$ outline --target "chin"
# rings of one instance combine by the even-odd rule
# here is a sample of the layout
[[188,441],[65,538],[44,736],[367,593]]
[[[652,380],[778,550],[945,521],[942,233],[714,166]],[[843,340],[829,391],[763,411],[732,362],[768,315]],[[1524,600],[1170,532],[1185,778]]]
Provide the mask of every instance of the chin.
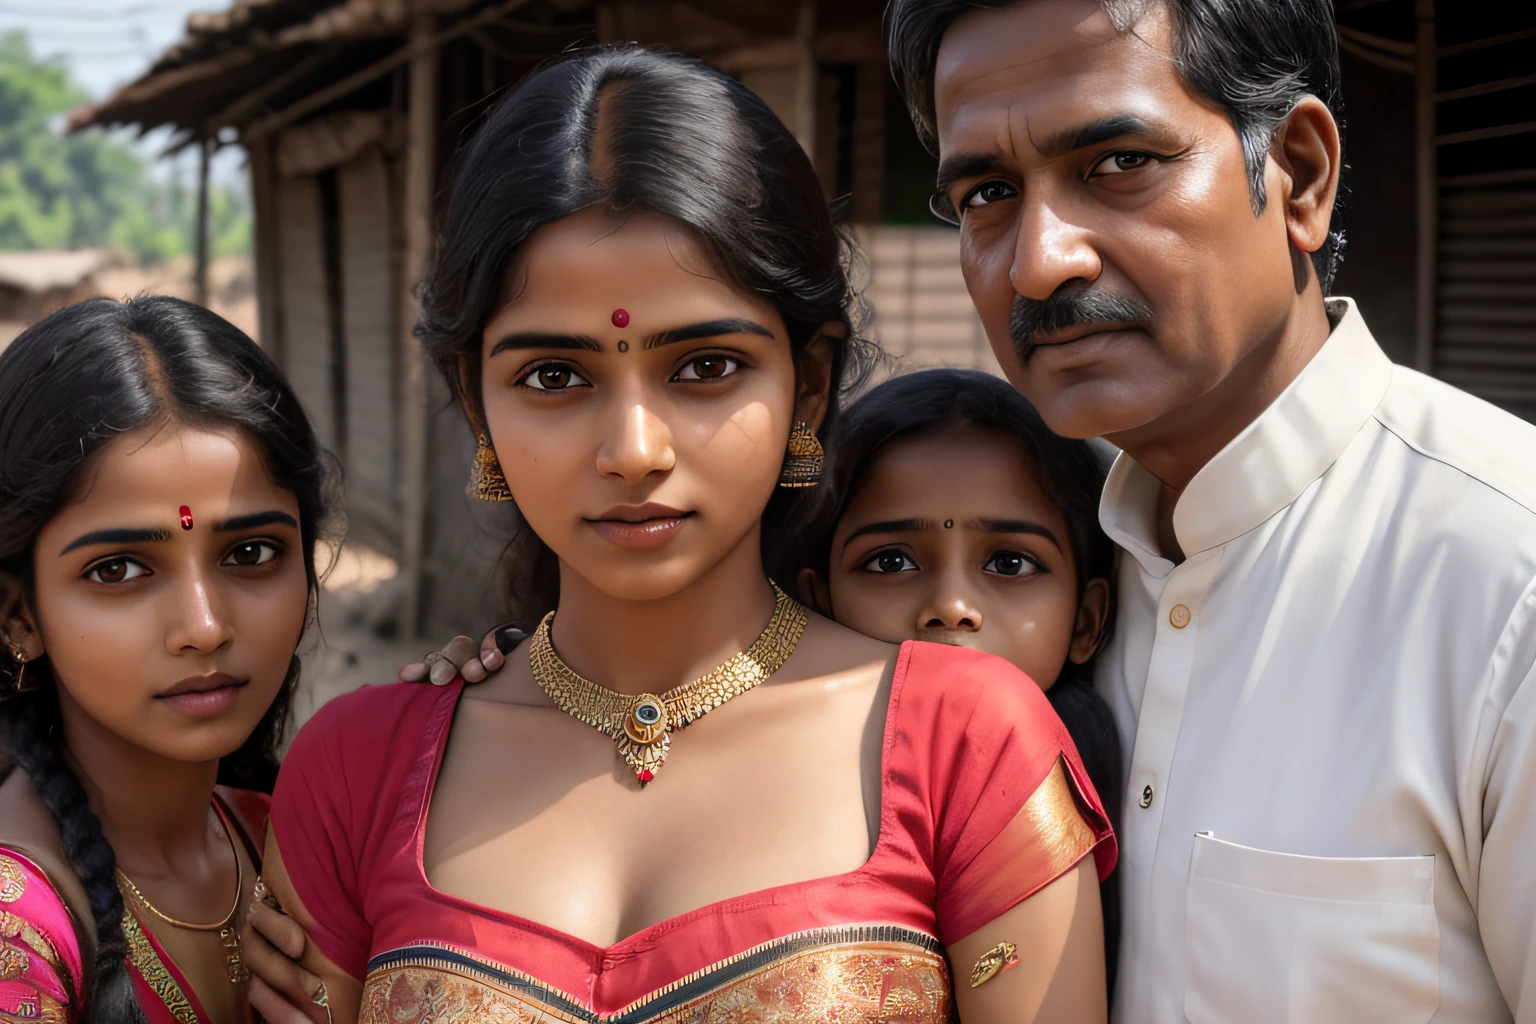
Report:
[[1025,391],[1051,431],[1066,438],[1081,439],[1108,437],[1142,427],[1170,411],[1166,395],[1150,394],[1140,390],[1131,391],[1110,381],[1088,381],[1069,385],[1038,397],[1029,391]]
[[574,567],[595,589],[616,600],[641,602],[666,599],[686,589],[704,577],[713,563],[707,563],[694,556],[673,556],[633,561],[625,566],[615,566],[611,561],[591,567],[591,572]]

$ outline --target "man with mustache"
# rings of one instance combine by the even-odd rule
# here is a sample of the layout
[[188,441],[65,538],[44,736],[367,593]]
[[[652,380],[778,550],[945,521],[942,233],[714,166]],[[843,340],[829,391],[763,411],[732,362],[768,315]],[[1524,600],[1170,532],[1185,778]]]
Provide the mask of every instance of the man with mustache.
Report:
[[1102,498],[1101,521],[1122,548],[1118,629],[1099,681],[1126,738],[1127,787],[1122,835],[1123,935],[1114,1019],[1124,1023],[1302,1024],[1536,1021],[1536,429],[1476,399],[1389,362],[1349,299],[1326,299],[1343,243],[1333,224],[1342,164],[1338,54],[1330,0],[892,0],[887,47],[920,133],[941,158],[935,209],[959,225],[967,284],[1003,370],[1062,435],[1106,437],[1123,450]]

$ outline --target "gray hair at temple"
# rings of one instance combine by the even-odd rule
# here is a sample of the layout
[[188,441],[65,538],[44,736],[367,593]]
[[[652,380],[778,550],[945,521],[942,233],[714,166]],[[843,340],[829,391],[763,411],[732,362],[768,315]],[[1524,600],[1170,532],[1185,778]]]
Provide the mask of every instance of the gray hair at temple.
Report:
[[[1255,215],[1267,206],[1263,177],[1267,153],[1276,129],[1302,96],[1314,95],[1328,107],[1343,134],[1341,74],[1332,0],[1098,0],[1118,32],[1126,34],[1155,2],[1167,9],[1172,27],[1175,65],[1189,90],[1217,104],[1229,116],[1243,147]],[[904,96],[919,138],[936,153],[934,82],[938,50],[944,33],[957,18],[974,10],[1002,8],[1023,0],[892,0],[886,14],[886,44],[894,77]],[[1344,250],[1345,191],[1341,184],[1327,241],[1312,257],[1325,296],[1330,290]]]

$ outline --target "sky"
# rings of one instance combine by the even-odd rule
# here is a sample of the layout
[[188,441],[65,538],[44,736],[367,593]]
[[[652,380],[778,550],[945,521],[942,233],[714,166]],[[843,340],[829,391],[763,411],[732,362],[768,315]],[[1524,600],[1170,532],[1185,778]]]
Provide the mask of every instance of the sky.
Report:
[[[118,87],[138,78],[164,51],[181,38],[189,12],[227,7],[229,0],[0,0],[0,34],[19,29],[27,33],[37,54],[62,59],[77,83],[95,99],[103,99]],[[213,177],[230,185],[244,177],[244,156],[238,147],[226,147],[214,158]],[[189,181],[195,176],[196,154],[190,149],[174,161],[158,161],[155,168],[163,173],[178,173]],[[153,159],[164,149],[169,136],[156,132],[137,144],[146,159]]]

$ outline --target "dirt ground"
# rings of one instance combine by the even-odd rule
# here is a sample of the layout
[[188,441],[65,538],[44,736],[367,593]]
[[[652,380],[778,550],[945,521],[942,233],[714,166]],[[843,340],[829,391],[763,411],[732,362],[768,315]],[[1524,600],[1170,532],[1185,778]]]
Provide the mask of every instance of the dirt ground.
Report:
[[[114,267],[100,271],[89,280],[79,295],[123,299],[142,294],[167,294],[190,300],[196,298],[192,278],[193,266],[191,258],[183,256],[158,267],[146,268],[130,266]],[[253,263],[248,255],[220,257],[211,262],[209,268],[209,308],[230,321],[257,341],[258,322]],[[0,350],[10,343],[28,323],[0,320]]]

